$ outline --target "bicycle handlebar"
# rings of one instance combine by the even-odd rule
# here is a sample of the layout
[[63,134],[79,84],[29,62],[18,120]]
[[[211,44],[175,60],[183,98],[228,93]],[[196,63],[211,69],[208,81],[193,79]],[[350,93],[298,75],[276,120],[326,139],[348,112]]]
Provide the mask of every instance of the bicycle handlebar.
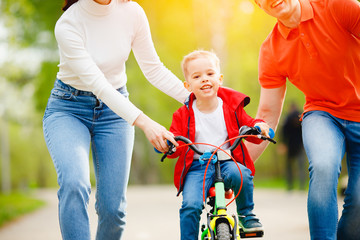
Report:
[[[275,144],[276,144],[276,141],[272,139],[275,135],[273,129],[270,128],[269,132],[270,138],[267,137],[261,134],[261,131],[259,127],[254,127],[242,126],[239,130],[239,136],[243,136],[245,137],[240,137],[235,140],[228,150],[233,151],[240,143],[242,139],[246,137],[245,135],[251,135],[256,136],[261,139],[269,141]],[[181,141],[188,145],[188,147],[194,151],[196,153],[200,155],[204,155],[204,152],[199,150],[193,142],[187,138],[183,136],[175,136],[174,140],[179,141]],[[169,141],[168,140],[169,150],[169,151],[165,153],[161,159],[161,162],[163,162],[165,158],[169,155],[173,154],[176,150],[175,146]],[[159,151],[158,150],[154,148],[155,151],[159,153]]]

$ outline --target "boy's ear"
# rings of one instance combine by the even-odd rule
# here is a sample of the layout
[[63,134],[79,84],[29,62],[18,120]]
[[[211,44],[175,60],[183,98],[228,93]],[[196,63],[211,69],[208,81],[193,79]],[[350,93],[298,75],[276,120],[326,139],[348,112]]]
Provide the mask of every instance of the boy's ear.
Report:
[[219,78],[220,85],[224,84],[223,83],[223,74],[221,74]]
[[185,88],[190,92],[192,92],[190,85],[187,81],[184,81],[183,83]]

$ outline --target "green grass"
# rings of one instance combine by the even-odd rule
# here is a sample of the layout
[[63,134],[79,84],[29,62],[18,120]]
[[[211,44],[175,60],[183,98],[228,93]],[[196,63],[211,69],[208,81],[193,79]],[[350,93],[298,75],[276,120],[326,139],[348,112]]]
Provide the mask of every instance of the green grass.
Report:
[[5,194],[0,194],[0,226],[4,225],[5,223],[10,221],[20,216],[33,211],[39,208],[45,204],[46,203],[42,201],[20,193],[13,193],[15,194],[3,195]]
[[267,188],[282,189],[286,189],[286,182],[284,179],[280,178],[256,178],[255,176],[254,180],[254,184],[256,188]]

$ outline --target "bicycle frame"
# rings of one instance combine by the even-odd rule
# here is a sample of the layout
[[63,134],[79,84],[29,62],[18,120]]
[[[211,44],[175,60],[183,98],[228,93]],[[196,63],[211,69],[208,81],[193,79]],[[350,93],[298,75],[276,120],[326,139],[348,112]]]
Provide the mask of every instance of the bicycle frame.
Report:
[[214,163],[215,167],[215,172],[216,176],[214,185],[215,187],[215,199],[213,208],[211,212],[207,216],[207,224],[208,222],[207,228],[203,231],[201,236],[201,240],[206,240],[215,239],[216,232],[216,228],[219,223],[226,223],[230,228],[231,235],[231,239],[240,240],[240,233],[235,215],[231,216],[227,214],[226,202],[225,197],[225,187],[223,178],[221,176],[220,162],[219,160]]
[[[227,214],[227,209],[225,197],[225,188],[224,181],[221,175],[220,160],[216,159],[215,163],[215,179],[214,183],[215,187],[215,192],[214,201],[211,205],[213,208],[207,216],[207,228],[202,231],[201,240],[240,240],[240,237],[255,237],[255,235],[251,235],[247,236],[241,231],[239,229],[236,216]],[[273,139],[274,133],[272,129],[270,134],[271,138],[268,138],[262,135],[260,129],[254,127],[242,126],[239,131],[239,135],[229,149],[231,153],[240,143],[243,138],[248,137],[256,137],[276,143]],[[181,146],[189,146],[193,151],[202,156],[205,152],[201,152],[190,140],[182,136],[178,136],[174,138],[177,141],[181,141],[187,144]],[[176,151],[176,149],[172,143],[168,141],[169,151],[165,153],[161,159],[162,162],[168,155],[170,155]],[[221,145],[215,149],[211,154],[208,164],[212,162],[213,157],[217,151],[222,151],[227,152],[221,149]],[[256,237],[262,236],[263,232],[261,235],[256,234]],[[241,190],[241,186],[238,192],[238,195]],[[232,158],[230,154],[228,158]],[[225,142],[231,141],[229,140]]]

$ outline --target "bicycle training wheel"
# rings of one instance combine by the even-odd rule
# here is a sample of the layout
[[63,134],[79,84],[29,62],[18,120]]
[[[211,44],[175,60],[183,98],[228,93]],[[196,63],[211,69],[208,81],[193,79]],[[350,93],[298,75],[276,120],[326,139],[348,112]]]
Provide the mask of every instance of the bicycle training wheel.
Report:
[[226,223],[219,223],[216,228],[217,231],[216,232],[217,240],[229,240],[231,239],[230,228],[228,224]]

